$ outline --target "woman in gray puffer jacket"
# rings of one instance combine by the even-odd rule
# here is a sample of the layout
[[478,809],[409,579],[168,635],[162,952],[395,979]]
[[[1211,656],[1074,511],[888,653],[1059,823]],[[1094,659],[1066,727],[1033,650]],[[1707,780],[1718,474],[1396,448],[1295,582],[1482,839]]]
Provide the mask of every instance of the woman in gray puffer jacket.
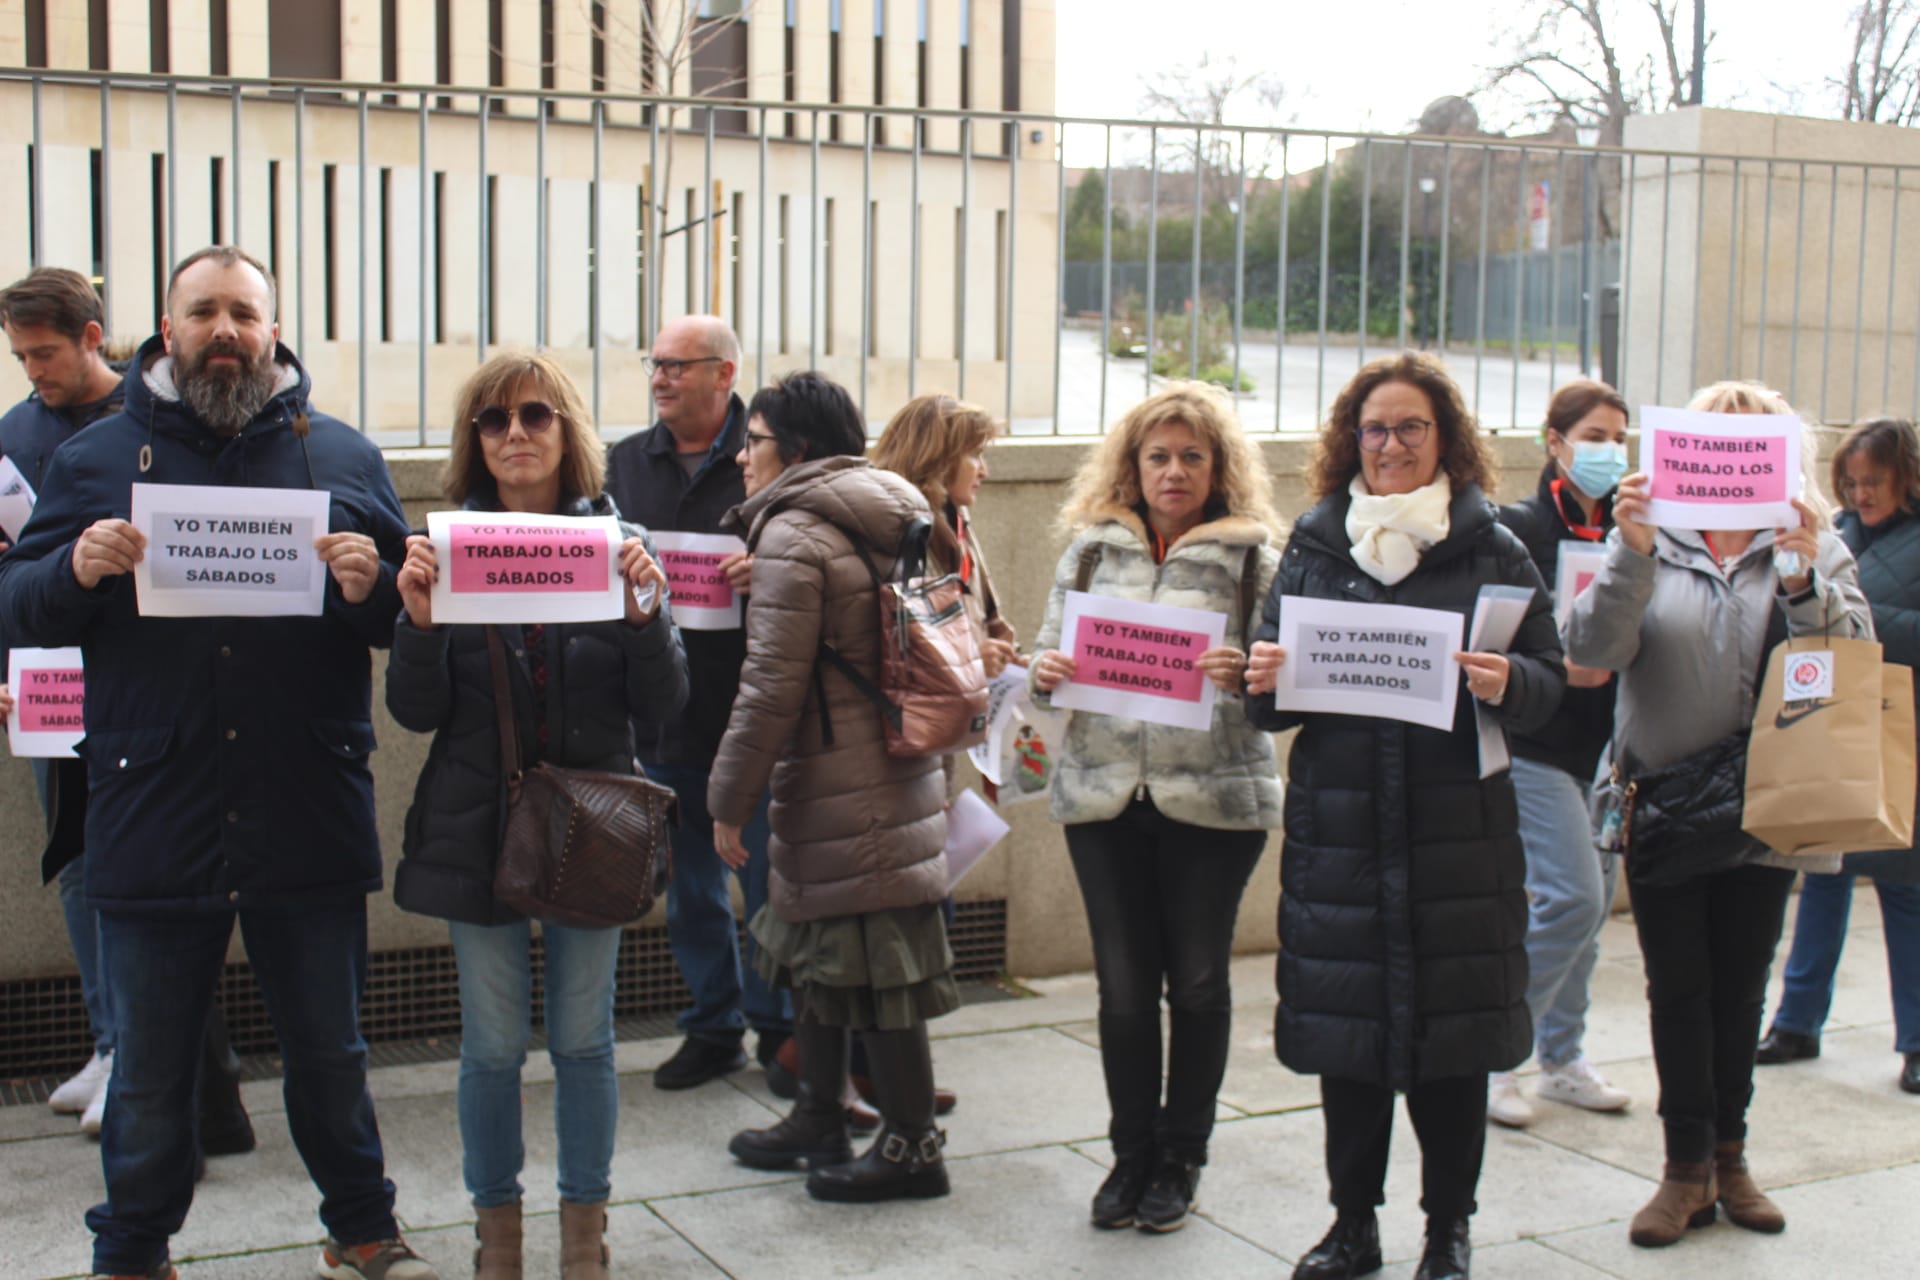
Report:
[[[1272,739],[1249,724],[1239,695],[1250,622],[1278,567],[1268,473],[1222,392],[1200,383],[1174,383],[1132,409],[1086,457],[1063,517],[1077,532],[1058,565],[1029,680],[1040,703],[1074,676],[1073,639],[1060,634],[1068,591],[1226,614],[1224,644],[1200,655],[1195,663],[1218,687],[1209,728],[1196,730],[1081,710],[1071,714],[1051,795],[1051,817],[1062,823],[1091,926],[1100,998],[1099,1024],[1115,1166],[1092,1202],[1093,1225],[1164,1231],[1180,1227],[1192,1206],[1229,1050],[1231,1013],[1228,967],[1238,902],[1283,807]],[[1161,993],[1164,986],[1172,1024],[1162,1101]]]

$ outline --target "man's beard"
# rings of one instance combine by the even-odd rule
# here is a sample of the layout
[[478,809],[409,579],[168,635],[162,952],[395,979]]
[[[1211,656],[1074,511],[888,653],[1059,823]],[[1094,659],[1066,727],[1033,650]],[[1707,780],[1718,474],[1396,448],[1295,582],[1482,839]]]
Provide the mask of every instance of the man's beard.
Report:
[[[251,362],[245,349],[237,344],[214,342],[197,352],[175,356],[174,381],[182,399],[201,421],[218,435],[235,437],[272,398],[278,377],[271,348]],[[213,370],[208,364],[216,356],[230,356],[242,362],[238,366]]]

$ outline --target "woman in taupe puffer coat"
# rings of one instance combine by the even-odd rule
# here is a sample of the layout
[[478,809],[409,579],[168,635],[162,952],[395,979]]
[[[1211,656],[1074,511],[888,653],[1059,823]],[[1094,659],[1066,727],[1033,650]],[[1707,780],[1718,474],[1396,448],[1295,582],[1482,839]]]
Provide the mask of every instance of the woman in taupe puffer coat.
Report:
[[[771,782],[770,902],[750,922],[764,976],[793,989],[801,1070],[797,1105],[780,1125],[737,1134],[728,1148],[741,1162],[764,1169],[809,1164],[808,1191],[818,1199],[856,1201],[945,1195],[949,1188],[934,1120],[934,1093],[926,1021],[958,1006],[941,904],[948,891],[941,759],[889,756],[876,707],[843,675],[818,660],[824,642],[877,684],[881,638],[874,570],[885,577],[930,515],[925,499],[910,483],[865,461],[862,419],[844,389],[814,372],[791,374],[754,396],[741,461],[748,497],[723,524],[744,538],[752,560],[746,663],[708,789],[716,849],[725,860],[744,859],[738,832]],[[862,1030],[885,1127],[867,1154],[854,1160],[842,1105],[852,1029]]]

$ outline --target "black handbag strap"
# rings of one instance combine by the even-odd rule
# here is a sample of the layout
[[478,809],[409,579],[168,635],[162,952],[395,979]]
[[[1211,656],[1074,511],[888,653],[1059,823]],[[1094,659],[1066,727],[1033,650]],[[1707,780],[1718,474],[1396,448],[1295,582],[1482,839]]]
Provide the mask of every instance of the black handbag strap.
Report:
[[485,627],[492,678],[499,738],[502,775],[510,798],[517,796],[523,774],[522,763],[514,717],[514,707],[504,644],[497,627],[490,625]]

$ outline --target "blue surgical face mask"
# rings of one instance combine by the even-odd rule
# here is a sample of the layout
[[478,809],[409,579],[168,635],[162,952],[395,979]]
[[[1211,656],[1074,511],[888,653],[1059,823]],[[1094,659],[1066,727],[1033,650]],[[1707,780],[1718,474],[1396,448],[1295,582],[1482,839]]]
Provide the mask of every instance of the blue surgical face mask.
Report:
[[1617,443],[1588,441],[1572,442],[1573,460],[1568,469],[1568,476],[1576,487],[1588,497],[1599,498],[1613,491],[1628,469],[1627,447],[1624,442]]

